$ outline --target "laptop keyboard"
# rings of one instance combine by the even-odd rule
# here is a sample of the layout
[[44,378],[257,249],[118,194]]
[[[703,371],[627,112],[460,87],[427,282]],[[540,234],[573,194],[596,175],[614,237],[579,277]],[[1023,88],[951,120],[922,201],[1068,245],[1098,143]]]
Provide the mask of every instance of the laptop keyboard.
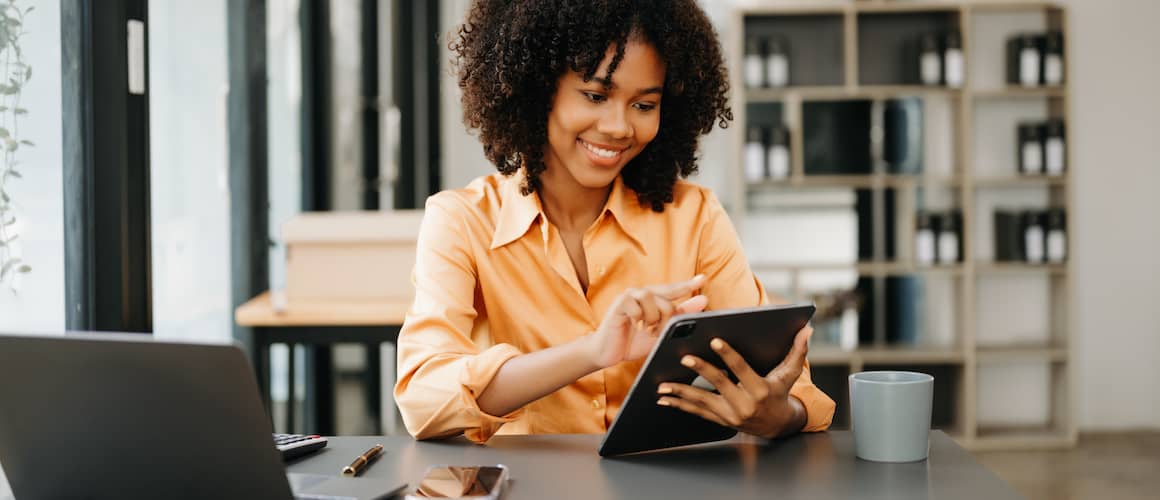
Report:
[[318,435],[288,434],[280,434],[274,433],[273,438],[276,447],[281,454],[284,462],[300,456],[319,450],[327,445],[327,439]]

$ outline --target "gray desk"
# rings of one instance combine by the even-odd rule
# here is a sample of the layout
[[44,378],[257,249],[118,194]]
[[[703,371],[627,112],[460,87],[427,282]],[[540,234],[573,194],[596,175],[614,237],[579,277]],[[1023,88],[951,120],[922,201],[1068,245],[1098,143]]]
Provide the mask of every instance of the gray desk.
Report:
[[932,432],[929,461],[909,464],[882,464],[857,460],[853,453],[853,440],[850,432],[835,432],[802,435],[770,444],[747,438],[644,455],[602,459],[596,454],[602,435],[564,435],[496,436],[484,447],[460,439],[440,442],[416,442],[408,437],[333,437],[326,449],[288,465],[288,471],[335,474],[353,458],[378,442],[384,444],[385,452],[362,476],[406,482],[413,488],[430,464],[475,465],[502,463],[510,468],[513,480],[505,500],[536,499],[678,499],[682,498],[845,499],[1019,499],[1019,495],[942,432]]

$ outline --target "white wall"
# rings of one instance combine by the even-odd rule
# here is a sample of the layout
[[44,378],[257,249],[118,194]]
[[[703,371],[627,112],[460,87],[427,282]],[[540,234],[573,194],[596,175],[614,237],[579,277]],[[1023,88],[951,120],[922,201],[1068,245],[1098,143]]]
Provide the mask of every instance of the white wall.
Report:
[[1074,244],[1079,332],[1077,351],[1079,390],[1078,419],[1083,429],[1160,428],[1160,263],[1160,195],[1160,57],[1160,32],[1155,24],[1160,17],[1160,3],[1153,0],[1119,0],[1111,1],[1069,0],[1071,65],[1072,117],[1068,124],[1072,129],[1076,212],[1069,221],[1078,237]]

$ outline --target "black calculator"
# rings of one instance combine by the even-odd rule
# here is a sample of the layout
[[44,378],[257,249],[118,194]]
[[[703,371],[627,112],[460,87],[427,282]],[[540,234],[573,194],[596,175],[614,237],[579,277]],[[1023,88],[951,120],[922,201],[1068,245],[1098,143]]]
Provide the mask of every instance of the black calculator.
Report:
[[274,433],[273,437],[275,445],[281,454],[284,462],[306,454],[319,450],[327,445],[327,438],[317,435],[289,434],[282,434]]

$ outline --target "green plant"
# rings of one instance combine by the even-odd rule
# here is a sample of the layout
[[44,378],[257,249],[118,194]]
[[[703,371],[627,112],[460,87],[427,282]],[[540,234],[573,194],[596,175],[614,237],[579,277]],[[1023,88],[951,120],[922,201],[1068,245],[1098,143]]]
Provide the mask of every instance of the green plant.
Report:
[[21,92],[32,76],[32,67],[25,62],[19,41],[25,34],[24,20],[34,7],[22,9],[12,0],[6,3],[0,3],[0,154],[0,225],[0,284],[11,281],[18,273],[31,273],[31,267],[18,257],[14,256],[14,244],[19,236],[16,232],[17,217],[14,207],[14,202],[8,190],[11,181],[22,179],[17,153],[21,146],[35,146],[31,141],[21,138],[19,128],[20,117],[28,113],[27,109],[21,107]]

